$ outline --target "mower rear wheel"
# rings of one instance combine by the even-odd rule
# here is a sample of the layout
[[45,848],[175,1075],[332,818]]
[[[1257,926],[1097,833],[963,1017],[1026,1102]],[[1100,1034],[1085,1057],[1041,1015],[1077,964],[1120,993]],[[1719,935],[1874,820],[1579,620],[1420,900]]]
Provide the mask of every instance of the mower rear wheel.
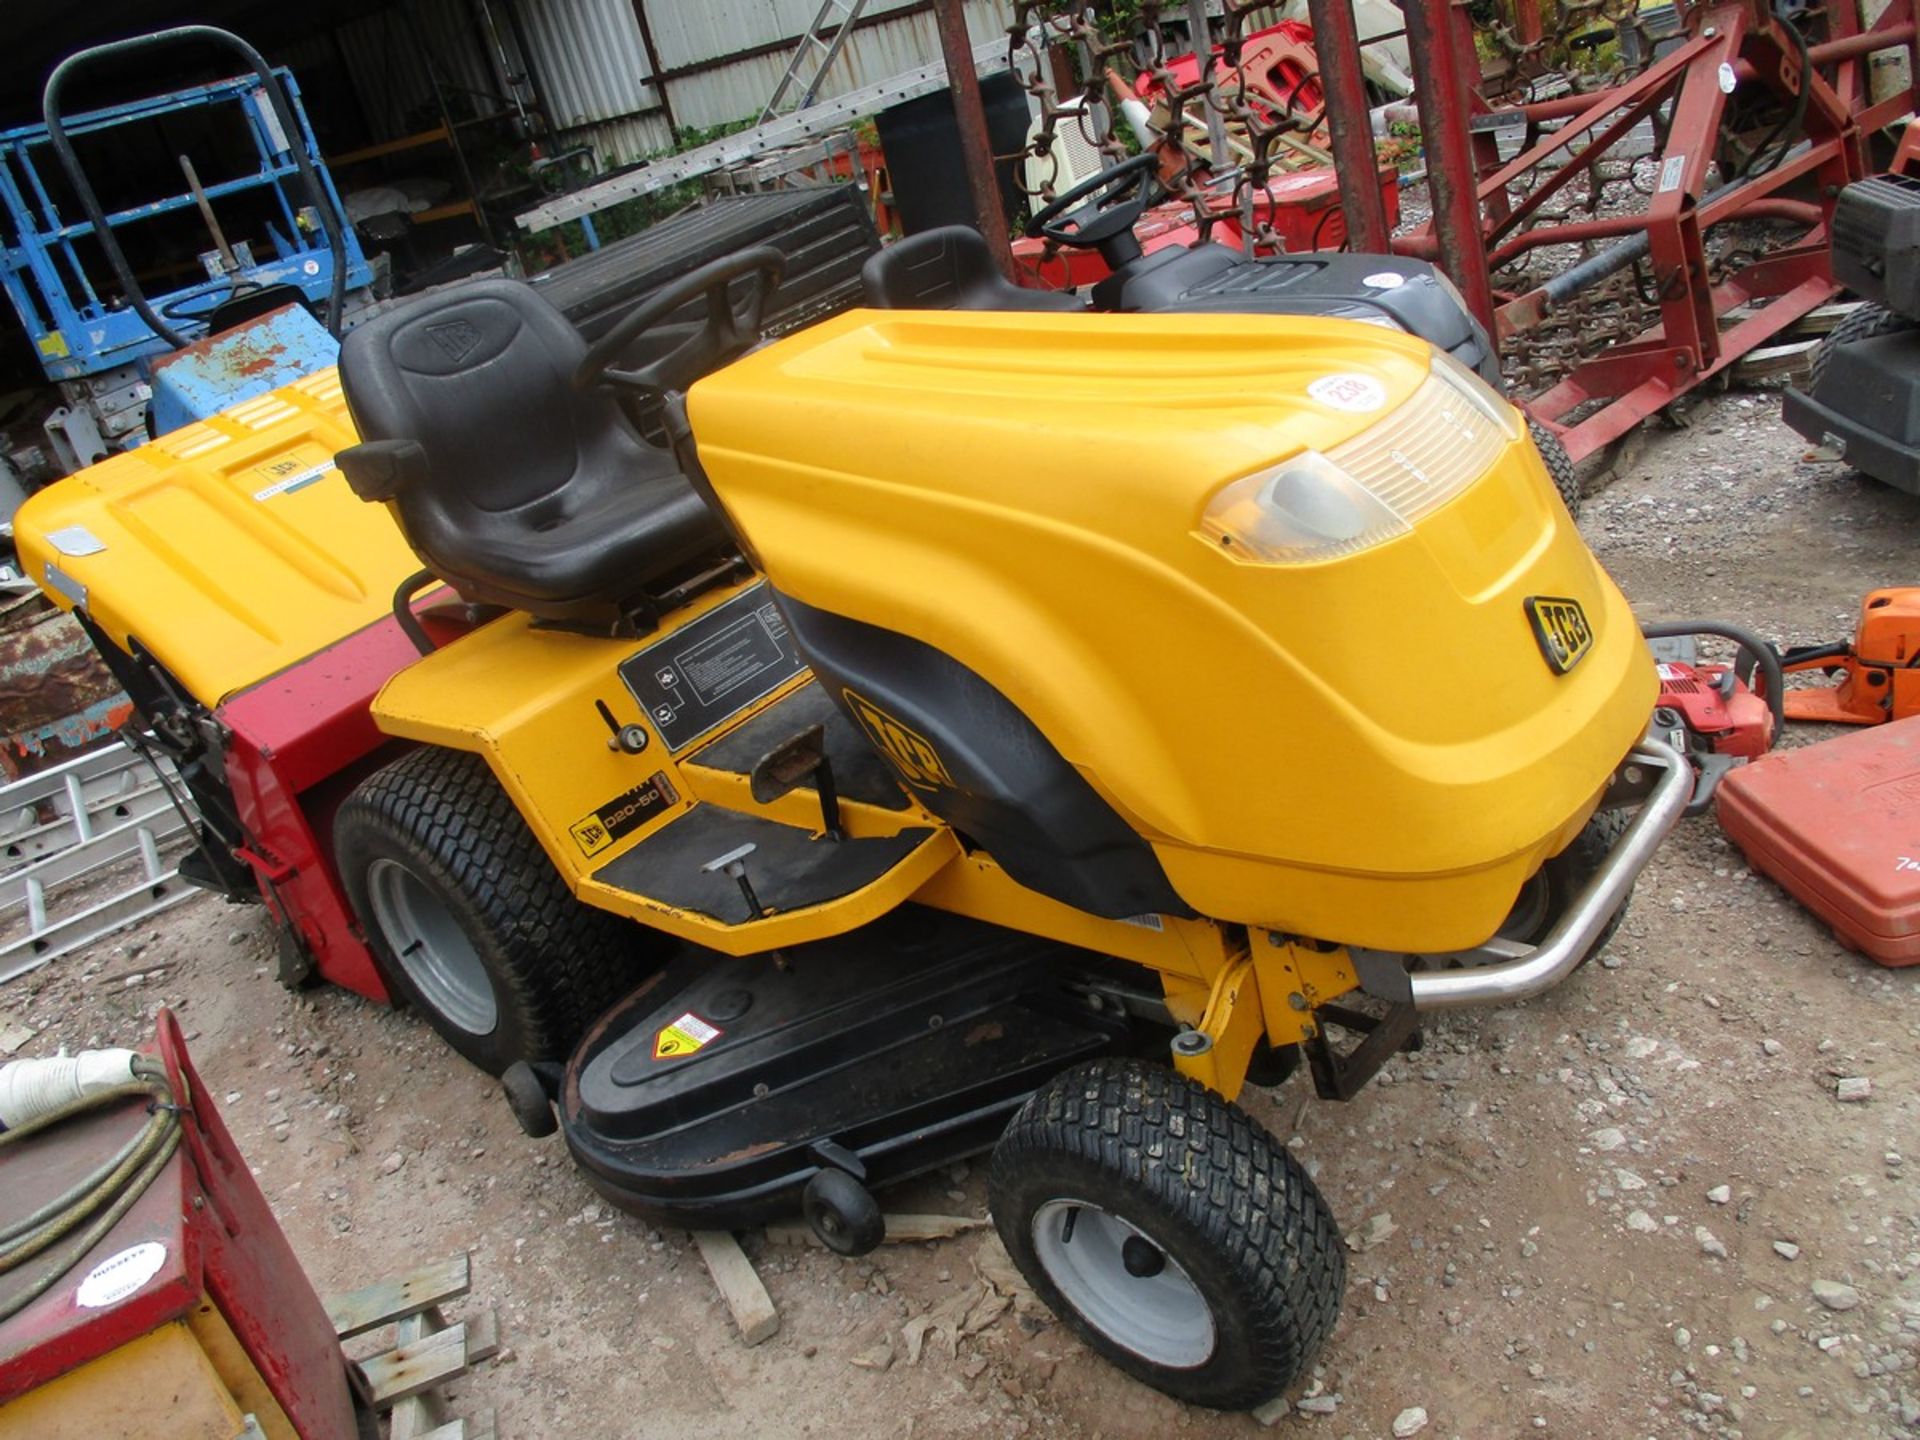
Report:
[[1169,1068],[1134,1059],[1106,1058],[1070,1068],[1036,1092],[1012,1121],[993,1153],[989,1182],[990,1207],[1001,1241],[1038,1295],[1092,1348],[1133,1377],[1176,1398],[1220,1409],[1248,1410],[1278,1395],[1297,1379],[1334,1326],[1345,1287],[1345,1263],[1340,1234],[1324,1199],[1295,1158],[1243,1110]]
[[452,1048],[484,1071],[497,1076],[517,1061],[562,1060],[585,1027],[654,969],[667,942],[633,923],[576,901],[482,758],[471,754],[422,746],[365,779],[340,807],[334,826],[335,856],[348,897],[390,991],[417,1009]]
[[1815,347],[1810,364],[1806,390],[1809,395],[1815,390],[1834,352],[1842,345],[1917,328],[1915,321],[1892,311],[1886,306],[1864,301],[1845,316]]
[[1573,462],[1557,434],[1537,419],[1527,416],[1528,430],[1551,478],[1570,514],[1577,520],[1582,506],[1582,487]]

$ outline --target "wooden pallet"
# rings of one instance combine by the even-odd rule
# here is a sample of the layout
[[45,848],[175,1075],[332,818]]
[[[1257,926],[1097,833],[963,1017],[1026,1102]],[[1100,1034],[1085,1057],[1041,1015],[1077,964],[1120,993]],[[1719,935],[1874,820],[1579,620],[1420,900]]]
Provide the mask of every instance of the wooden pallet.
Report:
[[389,1440],[497,1440],[493,1410],[471,1418],[449,1417],[439,1387],[492,1356],[499,1350],[497,1315],[491,1308],[464,1320],[449,1322],[442,1307],[470,1292],[470,1258],[466,1253],[325,1301],[325,1305],[338,1337],[343,1341],[393,1323],[395,1327],[395,1345],[353,1366],[361,1393],[377,1411],[390,1413]]

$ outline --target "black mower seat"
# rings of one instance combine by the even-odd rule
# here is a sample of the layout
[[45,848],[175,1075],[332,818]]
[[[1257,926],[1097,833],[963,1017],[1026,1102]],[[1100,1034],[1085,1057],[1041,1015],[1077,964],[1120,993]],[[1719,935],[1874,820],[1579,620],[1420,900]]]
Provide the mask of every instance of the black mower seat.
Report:
[[573,325],[525,283],[491,278],[419,299],[351,330],[341,346],[340,375],[351,415],[364,441],[336,457],[351,487],[363,500],[392,504],[410,544],[428,567],[470,600],[520,609],[547,620],[596,626],[620,624],[647,587],[728,542],[719,519],[684,477],[670,452],[645,443],[614,396],[602,389],[576,390],[571,381],[587,347]]
[[1026,288],[1009,281],[999,272],[980,233],[964,225],[934,228],[895,242],[866,260],[861,277],[869,307],[891,309],[994,311],[1084,311],[1085,303],[1071,293]]

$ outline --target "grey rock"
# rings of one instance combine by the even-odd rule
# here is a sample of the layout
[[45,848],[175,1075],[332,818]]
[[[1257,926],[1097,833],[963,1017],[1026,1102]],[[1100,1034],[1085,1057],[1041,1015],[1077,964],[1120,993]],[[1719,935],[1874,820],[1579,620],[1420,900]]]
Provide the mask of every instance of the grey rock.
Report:
[[1871,1079],[1866,1077],[1845,1077],[1838,1080],[1835,1090],[1835,1099],[1843,1103],[1856,1103],[1868,1100],[1872,1092]]
[[1728,1258],[1728,1251],[1724,1244],[1706,1226],[1695,1226],[1694,1236],[1702,1252],[1711,1257],[1723,1259]]
[[1775,1240],[1772,1245],[1776,1254],[1789,1261],[1797,1260],[1801,1252],[1801,1248],[1792,1242],[1784,1240]]
[[1827,1309],[1839,1312],[1852,1310],[1861,1303],[1861,1297],[1855,1288],[1844,1283],[1823,1279],[1814,1279],[1811,1287],[1814,1298]]
[[1723,1184],[1713,1187],[1707,1191],[1707,1198],[1710,1203],[1717,1205],[1724,1205],[1730,1202],[1731,1196],[1730,1186]]
[[1403,1410],[1397,1415],[1392,1424],[1392,1433],[1397,1440],[1407,1440],[1425,1430],[1429,1422],[1428,1413],[1424,1407],[1414,1406]]

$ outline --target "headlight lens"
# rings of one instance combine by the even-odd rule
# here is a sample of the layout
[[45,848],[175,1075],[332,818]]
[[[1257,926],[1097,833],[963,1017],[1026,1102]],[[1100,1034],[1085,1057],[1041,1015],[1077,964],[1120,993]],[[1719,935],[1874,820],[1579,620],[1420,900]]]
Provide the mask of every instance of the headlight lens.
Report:
[[1202,531],[1229,553],[1244,560],[1278,564],[1328,560],[1370,547],[1411,528],[1364,486],[1325,455],[1310,450],[1299,453],[1279,465],[1234,482],[1216,494],[1202,519]]
[[1402,404],[1364,432],[1324,452],[1304,451],[1270,467],[1230,483],[1215,494],[1202,516],[1201,531],[1226,553],[1246,561],[1274,564],[1318,563],[1357,553],[1410,531],[1414,523],[1458,495],[1489,470],[1504,448],[1523,434],[1517,413],[1472,372],[1448,355],[1435,351],[1427,380]]

